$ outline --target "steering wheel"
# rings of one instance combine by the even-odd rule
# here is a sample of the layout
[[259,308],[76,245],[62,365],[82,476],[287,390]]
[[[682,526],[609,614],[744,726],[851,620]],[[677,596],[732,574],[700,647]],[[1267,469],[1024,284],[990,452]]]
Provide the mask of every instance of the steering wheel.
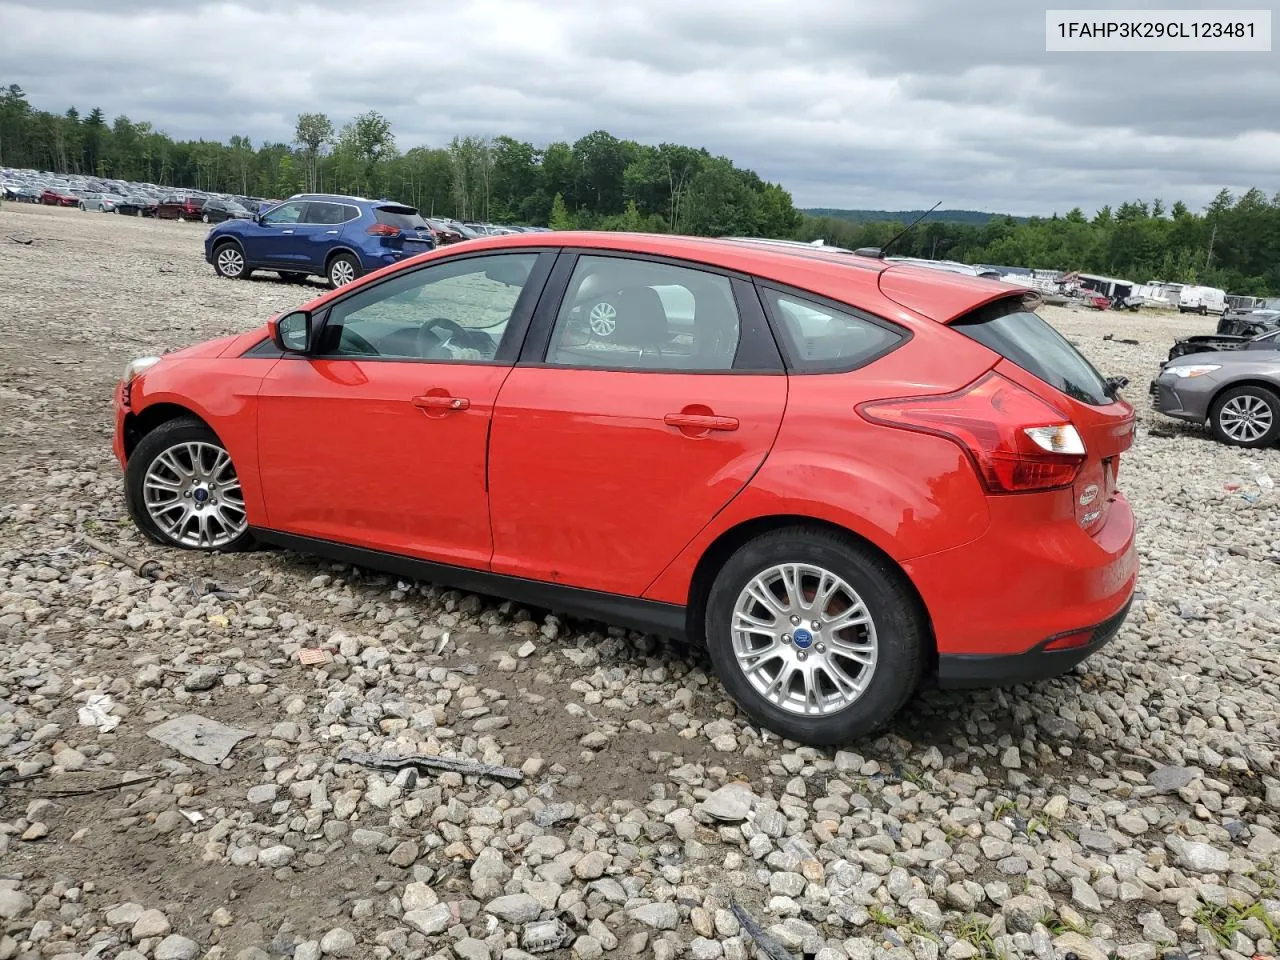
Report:
[[[418,352],[422,358],[449,358],[448,346],[460,335],[464,340],[468,331],[457,323],[447,318],[440,317],[431,319],[422,324],[418,331]],[[462,342],[453,345],[461,347]]]
[[439,327],[444,328],[448,335],[440,338],[442,344],[446,344],[454,337],[461,337],[465,339],[468,330],[449,318],[437,317],[427,321],[423,325],[423,330],[434,330]]

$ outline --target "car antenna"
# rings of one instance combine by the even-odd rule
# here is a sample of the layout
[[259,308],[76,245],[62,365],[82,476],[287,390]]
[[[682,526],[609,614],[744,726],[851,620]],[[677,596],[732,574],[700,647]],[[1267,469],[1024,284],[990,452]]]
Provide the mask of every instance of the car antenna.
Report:
[[860,248],[854,251],[855,255],[879,259],[883,259],[889,249],[919,223],[940,206],[942,201],[940,200],[913,221],[881,247],[870,247]]

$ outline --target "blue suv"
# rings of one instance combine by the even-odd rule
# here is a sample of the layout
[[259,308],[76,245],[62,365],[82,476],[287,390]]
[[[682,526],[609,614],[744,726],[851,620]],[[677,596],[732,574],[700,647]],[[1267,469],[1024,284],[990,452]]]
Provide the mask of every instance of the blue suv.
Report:
[[285,278],[300,281],[312,275],[325,277],[334,288],[350,282],[363,274],[434,248],[431,229],[415,208],[384,200],[375,201],[350,196],[299,194],[248,219],[227,221],[210,230],[205,241],[205,257],[220,276],[233,279],[246,278],[256,269],[273,270]]

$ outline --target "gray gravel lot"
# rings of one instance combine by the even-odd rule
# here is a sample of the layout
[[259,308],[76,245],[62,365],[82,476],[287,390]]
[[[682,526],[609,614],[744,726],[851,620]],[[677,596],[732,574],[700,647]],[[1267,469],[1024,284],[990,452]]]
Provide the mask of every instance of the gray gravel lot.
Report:
[[[1280,450],[1237,451],[1146,411],[1145,386],[1173,337],[1213,328],[1205,318],[1044,311],[1105,373],[1130,376],[1141,429],[1118,475],[1141,520],[1142,592],[1118,640],[1073,675],[1027,689],[918,695],[885,735],[832,754],[762,737],[735,712],[699,652],[621,631],[281,552],[205,557],[145,547],[126,518],[110,442],[112,385],[127,359],[250,327],[310,295],[273,279],[221,282],[201,257],[202,226],[6,204],[0,223],[0,958],[157,960],[428,956],[516,960],[539,946],[529,925],[547,919],[559,957],[762,957],[731,906],[736,903],[789,955],[816,958],[1117,958],[1274,956],[1280,935],[1280,515]],[[193,713],[250,733],[219,766],[191,760],[146,734],[160,722]],[[341,751],[435,754],[521,767],[523,783],[369,768],[341,758]],[[77,540],[79,527],[135,556],[160,559],[172,579],[146,581]],[[329,650],[328,663],[302,666],[298,648]]]

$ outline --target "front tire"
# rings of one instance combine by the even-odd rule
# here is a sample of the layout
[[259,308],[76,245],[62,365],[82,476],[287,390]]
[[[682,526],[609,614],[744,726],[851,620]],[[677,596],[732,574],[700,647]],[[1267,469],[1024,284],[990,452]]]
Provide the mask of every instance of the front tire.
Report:
[[231,458],[214,432],[202,422],[189,416],[166,422],[142,438],[128,461],[125,473],[126,502],[136,526],[150,539],[167,546],[208,552],[244,550],[252,543],[242,489]]
[[208,224],[211,222],[209,214],[203,214],[201,219],[204,224]]
[[923,667],[928,632],[924,610],[900,571],[866,546],[820,528],[792,527],[765,534],[739,548],[720,569],[708,596],[704,629],[712,661],[727,691],[754,722],[790,739],[817,746],[844,744],[886,725],[916,689]]
[[228,279],[246,279],[249,273],[243,251],[238,244],[233,241],[226,241],[214,249],[214,264],[216,272],[222,277]]
[[352,282],[360,276],[362,271],[360,265],[352,255],[344,253],[340,253],[333,257],[327,268],[326,274],[331,286],[337,288]]
[[1263,448],[1275,445],[1280,438],[1280,396],[1264,387],[1251,385],[1244,385],[1226,390],[1212,404],[1209,419],[1211,431],[1218,441],[1231,445],[1249,448]]

